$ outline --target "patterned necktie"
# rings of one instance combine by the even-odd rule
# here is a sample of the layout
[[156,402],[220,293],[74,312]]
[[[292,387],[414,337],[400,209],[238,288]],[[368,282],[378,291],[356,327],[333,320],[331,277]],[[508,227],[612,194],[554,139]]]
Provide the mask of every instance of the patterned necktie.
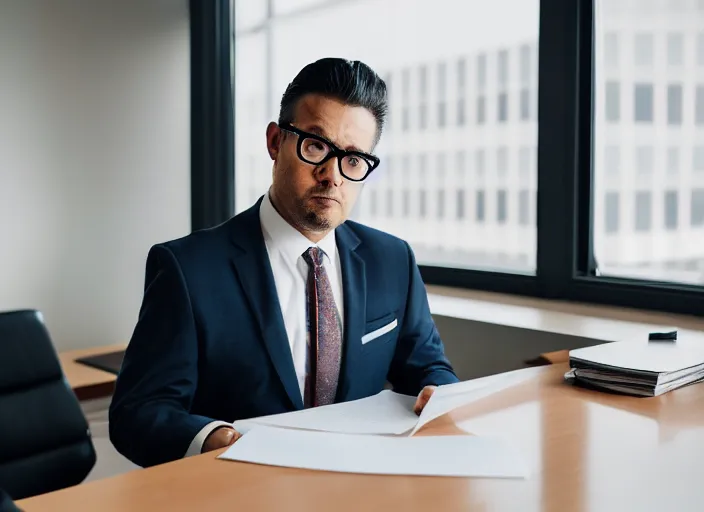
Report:
[[316,247],[311,247],[302,255],[309,267],[307,282],[308,324],[308,370],[305,383],[304,404],[306,408],[334,404],[338,383],[341,357],[342,341],[341,325],[330,282],[323,264],[323,251]]

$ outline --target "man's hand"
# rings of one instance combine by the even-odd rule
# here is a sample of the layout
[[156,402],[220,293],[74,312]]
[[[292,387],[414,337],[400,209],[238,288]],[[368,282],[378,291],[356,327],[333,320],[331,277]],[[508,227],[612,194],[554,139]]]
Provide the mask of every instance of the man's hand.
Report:
[[203,444],[201,453],[207,452],[230,446],[239,439],[242,435],[231,427],[219,427],[209,434]]
[[431,397],[437,387],[431,385],[423,388],[418,397],[414,407],[414,412],[419,416]]

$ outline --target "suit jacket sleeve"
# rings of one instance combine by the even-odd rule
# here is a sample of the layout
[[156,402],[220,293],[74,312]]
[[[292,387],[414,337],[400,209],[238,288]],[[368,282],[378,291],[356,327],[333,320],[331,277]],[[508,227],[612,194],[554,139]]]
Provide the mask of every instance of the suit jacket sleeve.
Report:
[[407,301],[396,350],[390,369],[388,380],[397,392],[414,395],[419,393],[424,386],[450,384],[458,381],[450,362],[445,357],[443,344],[430,313],[426,290],[412,250],[406,243],[408,257],[409,283]]
[[166,246],[154,246],[147,257],[145,292],[137,324],[127,349],[110,408],[109,419],[110,439],[118,451],[138,465],[151,466],[183,457],[195,436],[214,419],[189,413],[194,397],[198,380],[198,352],[196,328],[188,291],[179,264],[172,252]]

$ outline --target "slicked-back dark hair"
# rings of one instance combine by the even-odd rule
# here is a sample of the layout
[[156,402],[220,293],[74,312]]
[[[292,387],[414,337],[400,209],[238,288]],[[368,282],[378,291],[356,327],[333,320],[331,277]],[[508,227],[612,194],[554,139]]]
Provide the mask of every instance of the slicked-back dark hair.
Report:
[[385,82],[367,65],[359,61],[354,61],[338,58],[324,58],[305,66],[287,87],[281,101],[279,119],[279,124],[293,122],[297,103],[304,96],[308,94],[317,94],[336,99],[347,105],[366,108],[373,114],[377,123],[377,131],[376,142],[381,136],[388,108],[387,88]]

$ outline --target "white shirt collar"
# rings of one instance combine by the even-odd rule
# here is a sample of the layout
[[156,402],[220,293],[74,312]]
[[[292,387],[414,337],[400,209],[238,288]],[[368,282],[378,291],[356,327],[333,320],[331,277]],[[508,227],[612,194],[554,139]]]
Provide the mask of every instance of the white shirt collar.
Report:
[[260,222],[266,243],[270,248],[280,252],[292,261],[297,261],[309,247],[320,247],[330,262],[334,262],[337,249],[334,229],[316,244],[312,242],[287,222],[274,207],[267,192],[264,196],[260,206]]

